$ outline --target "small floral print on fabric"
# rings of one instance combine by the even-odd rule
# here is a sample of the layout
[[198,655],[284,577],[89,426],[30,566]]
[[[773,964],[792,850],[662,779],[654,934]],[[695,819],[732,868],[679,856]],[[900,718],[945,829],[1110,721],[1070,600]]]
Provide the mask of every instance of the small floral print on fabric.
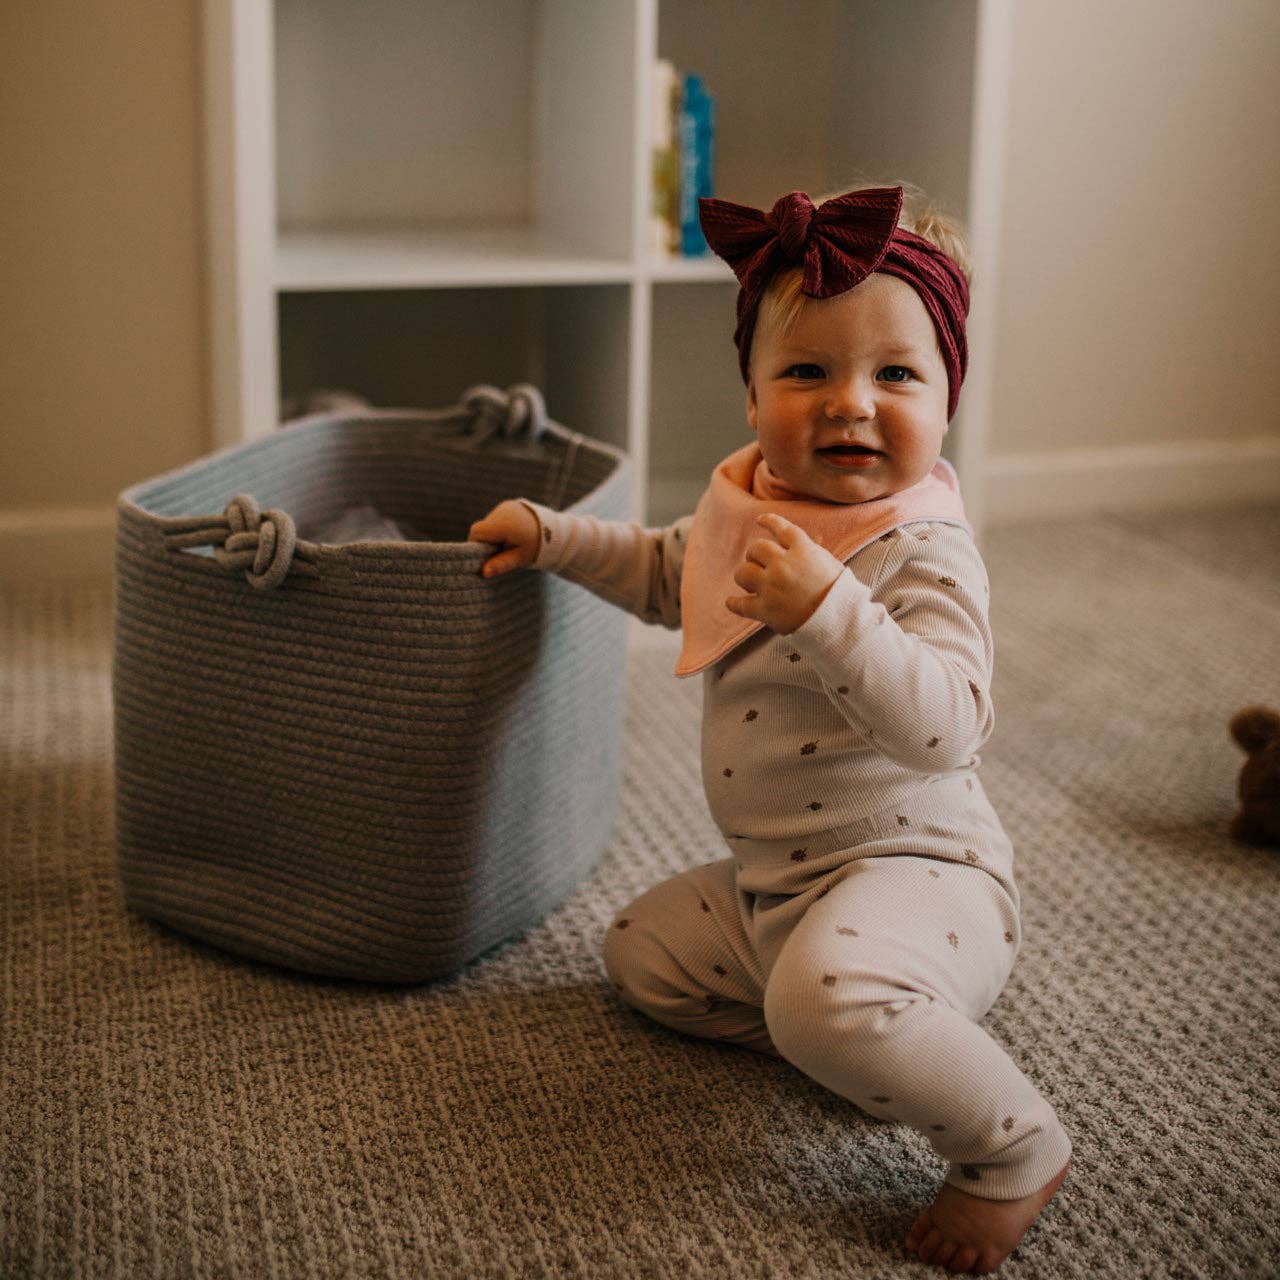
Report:
[[837,693],[841,695],[847,695],[849,692],[849,687],[846,685],[842,685],[837,688]]
[[806,848],[800,848],[790,852],[790,859],[794,862],[799,862],[804,861],[807,852]]
[[964,851],[964,855],[966,862],[973,864],[977,863],[980,859],[974,850],[966,848]]
[[1006,1117],[1002,1124],[1002,1127],[1005,1132],[1011,1131],[1015,1123],[1014,1117]]
[[734,772],[732,768],[725,767],[723,771],[723,776],[727,778],[732,777]]
[[801,654],[793,652],[788,655],[788,659],[792,664],[801,661]]
[[946,1125],[936,1124],[930,1126],[933,1131],[938,1132],[946,1132]]
[[616,921],[616,928],[620,930],[624,930],[629,926],[632,921],[629,919],[626,918]]
[[705,898],[700,898],[700,904],[701,910],[705,913],[710,913],[711,909]]
[[955,579],[945,575],[938,578],[938,582],[945,587],[954,588],[958,585]]
[[927,871],[929,875],[934,878],[940,878],[941,873],[935,869],[931,868]]
[[723,966],[719,964],[715,964],[713,967],[713,972],[720,976],[727,976],[728,970]]
[[1015,939],[1012,931],[1005,931],[1004,936],[1006,943],[1012,944]]
[[910,825],[909,819],[902,815],[896,815],[897,822],[900,827],[905,827]]
[[805,744],[801,747],[800,754],[805,755],[810,755],[816,752],[818,743],[814,741]]
[[749,709],[744,716],[743,721],[745,723],[749,723],[755,721],[758,717],[759,714],[757,710],[753,709]]
[[935,736],[928,741],[927,746],[929,748],[935,748],[939,743],[940,739]]
[[981,1173],[979,1169],[974,1166],[966,1165],[961,1168],[962,1175],[965,1179],[976,1182],[981,1180]]
[[544,538],[545,542],[550,543],[552,540],[552,531],[548,528],[544,528]]
[[841,936],[855,937],[859,936],[858,931],[847,927],[841,926],[836,929],[837,934]]
[[973,780],[970,778],[966,780],[966,790],[973,792]]
[[958,950],[960,945],[960,940],[957,934],[953,931],[948,933],[947,939],[953,949]]
[[834,986],[837,980],[836,975],[830,974],[825,974],[822,979],[823,986],[829,987]]
[[823,807],[822,802],[814,801],[807,806],[811,811],[820,811]]

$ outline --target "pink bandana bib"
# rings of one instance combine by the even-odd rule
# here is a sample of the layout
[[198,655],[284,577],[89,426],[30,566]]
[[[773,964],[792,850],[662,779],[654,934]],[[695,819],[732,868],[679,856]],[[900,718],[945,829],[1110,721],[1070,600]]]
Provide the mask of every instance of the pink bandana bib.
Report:
[[760,514],[777,513],[798,526],[843,563],[881,535],[907,522],[935,519],[968,527],[955,471],[940,458],[930,475],[909,489],[864,503],[838,504],[795,496],[771,474],[755,442],[731,454],[717,466],[696,510],[684,561],[681,589],[683,648],[674,674],[685,677],[703,671],[765,625],[737,615],[725,608],[725,598],[742,592],[732,578],[751,541],[768,534],[756,523]]

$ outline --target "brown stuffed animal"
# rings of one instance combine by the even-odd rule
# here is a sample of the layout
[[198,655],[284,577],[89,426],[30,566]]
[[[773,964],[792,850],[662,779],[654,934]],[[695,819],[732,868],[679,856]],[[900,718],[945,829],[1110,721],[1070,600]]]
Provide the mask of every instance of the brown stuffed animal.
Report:
[[1253,844],[1280,844],[1280,713],[1259,705],[1240,710],[1230,721],[1230,733],[1248,755],[1240,773],[1238,788],[1241,808],[1229,830],[1236,839]]

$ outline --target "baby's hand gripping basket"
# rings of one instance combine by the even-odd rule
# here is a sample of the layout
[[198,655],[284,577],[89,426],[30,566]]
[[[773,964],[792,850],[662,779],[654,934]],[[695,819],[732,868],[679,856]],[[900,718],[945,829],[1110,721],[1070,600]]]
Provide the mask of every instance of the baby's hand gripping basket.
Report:
[[[478,572],[490,549],[467,540],[469,525],[502,499],[522,495],[577,513],[625,519],[630,485],[625,454],[546,420],[537,390],[473,388],[456,408],[439,412],[382,411],[311,418],[128,489],[118,500],[115,697],[118,863],[127,901],[136,911],[232,952],[317,974],[385,981],[419,981],[443,975],[546,916],[594,866],[608,841],[620,783],[625,616],[580,587],[534,571],[483,580]],[[372,509],[409,539],[336,543],[323,540],[348,512]]]

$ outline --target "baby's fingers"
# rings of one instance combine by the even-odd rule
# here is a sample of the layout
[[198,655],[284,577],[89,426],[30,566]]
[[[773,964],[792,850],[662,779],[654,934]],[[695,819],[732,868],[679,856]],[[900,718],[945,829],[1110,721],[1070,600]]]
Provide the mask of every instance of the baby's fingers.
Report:
[[767,513],[757,517],[757,523],[768,530],[778,544],[788,549],[795,545],[799,545],[809,540],[807,534],[801,528],[777,513]]
[[762,566],[755,562],[747,560],[738,565],[733,576],[734,583],[749,592],[757,592],[764,577],[765,572]]
[[493,511],[470,526],[468,537],[470,541],[479,542],[502,543],[507,541],[510,526]]
[[[489,558],[483,565],[481,571],[482,575],[487,578],[498,576],[525,567],[532,562],[524,548],[516,547],[507,549]],[[482,541],[486,539],[475,539]]]
[[728,596],[724,602],[726,608],[731,612],[739,616],[759,621],[763,620],[759,611],[760,606],[758,597],[754,595]]

